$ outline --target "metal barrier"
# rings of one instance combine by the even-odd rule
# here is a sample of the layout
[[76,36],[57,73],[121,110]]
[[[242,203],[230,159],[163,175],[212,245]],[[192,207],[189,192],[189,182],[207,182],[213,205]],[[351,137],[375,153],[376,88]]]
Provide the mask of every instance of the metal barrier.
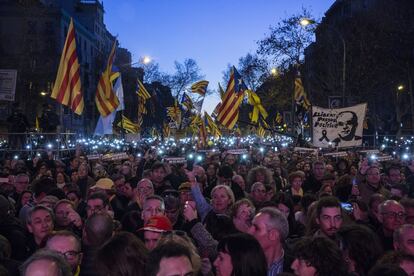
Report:
[[13,154],[17,158],[23,155],[29,157],[33,157],[36,155],[41,155],[45,153],[52,152],[55,156],[60,157],[63,152],[75,151],[76,140],[82,136],[77,133],[66,132],[64,133],[52,133],[30,132],[24,133],[0,133],[0,135],[4,140],[0,142],[0,155],[4,156],[7,154]]

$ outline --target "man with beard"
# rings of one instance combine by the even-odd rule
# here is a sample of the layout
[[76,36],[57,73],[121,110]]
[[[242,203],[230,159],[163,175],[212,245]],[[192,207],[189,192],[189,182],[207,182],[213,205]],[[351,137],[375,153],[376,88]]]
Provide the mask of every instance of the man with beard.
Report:
[[341,208],[339,200],[336,198],[331,196],[327,196],[320,199],[317,204],[316,209],[316,223],[318,224],[319,228],[313,236],[324,236],[329,238],[335,240],[336,234],[339,229],[342,225],[343,221],[343,217]]

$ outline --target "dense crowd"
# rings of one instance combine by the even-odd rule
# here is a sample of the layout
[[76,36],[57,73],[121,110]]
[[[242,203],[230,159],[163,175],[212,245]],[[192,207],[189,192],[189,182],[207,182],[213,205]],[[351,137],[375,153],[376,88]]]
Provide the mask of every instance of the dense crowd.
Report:
[[159,145],[155,143],[146,147],[141,154],[125,152],[125,158],[109,159],[90,157],[80,149],[64,160],[56,159],[53,154],[21,160],[10,158],[2,161],[0,180],[0,275],[117,275],[121,276],[136,275],[221,275],[302,275],[414,275],[414,161],[391,160],[386,162],[375,162],[356,151],[349,151],[345,157],[324,156],[313,152],[296,152],[288,147],[276,149],[269,145],[265,148],[249,147],[244,151],[215,150],[205,151],[197,159],[161,158]]

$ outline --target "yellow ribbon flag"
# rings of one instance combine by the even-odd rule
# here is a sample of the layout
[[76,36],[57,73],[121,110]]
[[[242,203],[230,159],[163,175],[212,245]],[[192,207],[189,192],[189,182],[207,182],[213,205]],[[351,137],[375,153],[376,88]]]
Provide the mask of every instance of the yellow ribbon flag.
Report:
[[257,136],[262,137],[260,138],[264,138],[265,134],[266,134],[266,130],[264,129],[260,123],[259,124],[259,125],[257,129]]
[[171,133],[171,130],[168,123],[164,122],[163,127],[163,134],[164,138],[169,138]]
[[181,110],[178,104],[177,100],[175,100],[174,106],[168,107],[167,108],[167,115],[178,125],[182,124],[181,123]]
[[39,118],[40,117],[36,116],[35,124],[35,128],[38,132],[40,129],[40,127]]
[[221,132],[218,127],[217,125],[212,118],[206,111],[205,114],[205,119],[206,123],[205,123],[207,128],[210,132],[215,138],[220,138],[218,137],[222,136]]
[[139,128],[138,124],[133,123],[130,119],[123,115],[122,114],[122,119],[117,124],[118,127],[122,128],[128,133],[134,133],[132,134],[138,133]]
[[248,103],[253,106],[253,110],[251,113],[251,122],[253,123],[257,123],[260,115],[265,119],[267,118],[268,114],[267,112],[262,105],[259,97],[256,93],[252,91],[248,91]]

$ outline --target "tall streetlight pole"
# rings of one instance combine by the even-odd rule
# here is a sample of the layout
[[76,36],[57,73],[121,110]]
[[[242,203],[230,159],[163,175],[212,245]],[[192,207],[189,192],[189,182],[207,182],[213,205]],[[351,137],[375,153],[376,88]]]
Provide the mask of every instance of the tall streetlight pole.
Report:
[[[345,107],[346,89],[346,43],[344,38],[342,34],[334,27],[330,25],[326,25],[326,27],[334,31],[338,36],[339,37],[342,44],[343,51],[342,70],[342,107]],[[304,27],[305,27],[312,24],[316,24],[316,21],[308,18],[302,18],[299,23]]]

